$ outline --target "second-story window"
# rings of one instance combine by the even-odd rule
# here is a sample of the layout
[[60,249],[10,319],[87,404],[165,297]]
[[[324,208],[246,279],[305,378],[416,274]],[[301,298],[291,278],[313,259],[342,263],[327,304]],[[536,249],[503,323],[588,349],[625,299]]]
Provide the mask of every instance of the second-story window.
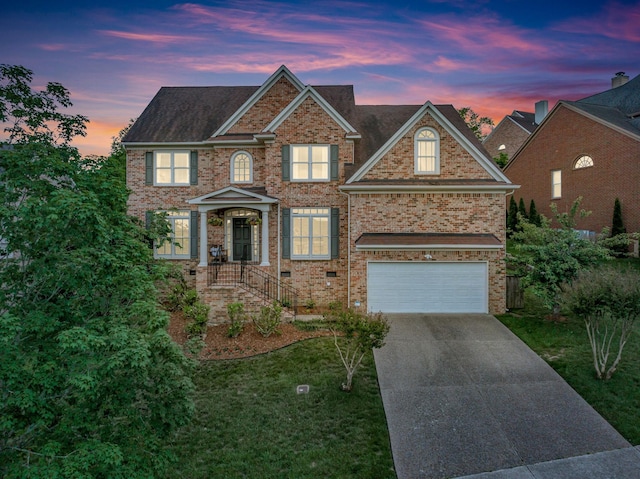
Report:
[[231,159],[231,183],[253,183],[253,163],[251,155],[246,152],[242,151],[234,154]]
[[154,175],[154,184],[159,185],[190,185],[190,151],[159,151],[155,152]]
[[291,177],[292,181],[329,181],[330,145],[291,145]]
[[418,131],[415,136],[414,169],[415,174],[440,174],[439,151],[439,137],[436,131],[430,128],[423,128]]

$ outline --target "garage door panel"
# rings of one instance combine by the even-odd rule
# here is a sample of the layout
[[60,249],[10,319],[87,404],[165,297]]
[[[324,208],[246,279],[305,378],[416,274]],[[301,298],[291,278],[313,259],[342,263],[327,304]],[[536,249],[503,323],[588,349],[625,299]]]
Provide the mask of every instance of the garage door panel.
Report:
[[375,312],[400,313],[427,312],[441,313],[450,312],[464,312],[487,313],[487,264],[483,262],[434,262],[430,263],[418,262],[369,262],[368,267],[368,309]]

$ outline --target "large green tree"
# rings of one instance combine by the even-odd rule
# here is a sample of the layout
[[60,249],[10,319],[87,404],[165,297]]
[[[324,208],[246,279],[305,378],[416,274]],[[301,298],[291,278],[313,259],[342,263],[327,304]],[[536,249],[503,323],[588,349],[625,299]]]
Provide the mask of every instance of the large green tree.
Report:
[[122,176],[117,174],[117,158],[83,160],[70,144],[73,137],[85,131],[86,118],[59,111],[71,105],[68,91],[58,84],[48,84],[44,91],[31,90],[32,72],[22,67],[0,65],[0,121],[6,125],[6,143],[0,151],[0,285],[0,476],[8,478],[143,478],[158,476],[169,458],[162,444],[165,438],[190,419],[193,411],[191,364],[166,331],[168,316],[159,306],[154,280],[164,275],[163,265],[155,263],[147,244],[148,234],[138,221],[127,215],[127,193]]
[[551,206],[556,224],[552,226],[551,221],[540,214],[540,226],[535,225],[519,214],[519,229],[512,236],[514,243],[514,252],[509,258],[510,263],[518,268],[524,287],[531,287],[533,292],[543,300],[556,319],[560,314],[560,296],[563,286],[570,284],[582,270],[610,257],[609,250],[599,243],[580,237],[575,229],[577,216],[585,216],[589,213],[579,209],[582,198],[578,198],[567,213],[559,213],[554,203]]
[[494,123],[492,119],[488,117],[483,117],[478,114],[469,107],[464,107],[457,110],[459,114],[465,121],[469,127],[480,141],[484,140],[494,125]]

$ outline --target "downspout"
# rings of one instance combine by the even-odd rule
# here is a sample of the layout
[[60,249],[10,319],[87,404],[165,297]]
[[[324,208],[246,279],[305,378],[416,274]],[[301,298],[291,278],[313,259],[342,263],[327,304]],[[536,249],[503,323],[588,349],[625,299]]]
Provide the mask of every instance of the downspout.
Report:
[[348,297],[347,302],[349,308],[351,304],[351,221],[350,217],[351,197],[349,193],[346,193],[340,190],[337,190],[343,195],[347,196],[348,202],[347,212],[348,228],[348,237],[347,242],[348,246],[347,253],[348,254],[347,259],[347,293]]
[[277,277],[278,291],[277,293],[279,301],[281,298],[281,280],[280,282],[281,274],[281,212],[280,203],[278,200],[277,207],[277,269]]

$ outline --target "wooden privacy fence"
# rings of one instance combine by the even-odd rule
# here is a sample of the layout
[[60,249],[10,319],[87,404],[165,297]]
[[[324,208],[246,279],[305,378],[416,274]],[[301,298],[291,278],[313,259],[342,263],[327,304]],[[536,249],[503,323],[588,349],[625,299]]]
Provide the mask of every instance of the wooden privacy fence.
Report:
[[506,306],[508,310],[523,308],[524,306],[524,292],[521,287],[520,281],[520,277],[516,276],[512,276],[508,275],[506,278],[507,281],[506,286]]

